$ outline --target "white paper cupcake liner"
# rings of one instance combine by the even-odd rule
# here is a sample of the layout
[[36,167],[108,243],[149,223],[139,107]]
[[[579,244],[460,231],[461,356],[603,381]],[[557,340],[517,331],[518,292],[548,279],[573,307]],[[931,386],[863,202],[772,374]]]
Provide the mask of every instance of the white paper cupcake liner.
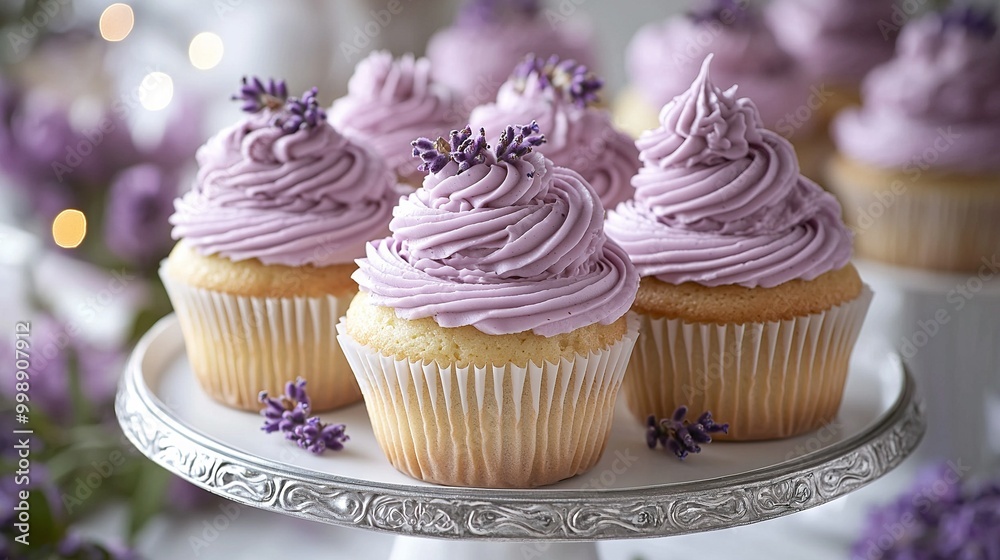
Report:
[[846,221],[855,233],[855,246],[859,255],[892,264],[943,271],[975,271],[983,264],[983,260],[1000,254],[1000,199],[999,188],[969,188],[961,185],[933,187],[910,186],[900,194],[893,192],[888,185],[876,191],[867,186],[836,185],[837,195],[841,198]]
[[660,418],[671,416],[677,407],[687,405],[695,415],[709,409],[718,423],[730,423],[729,434],[718,439],[753,440],[784,438],[816,429],[833,420],[839,408],[848,371],[848,361],[872,298],[872,293],[866,285],[858,298],[820,313],[776,322],[736,324],[693,323],[634,313],[640,321],[640,335],[623,387],[629,410],[642,423],[652,414]]
[[446,485],[500,488],[527,488],[553,483],[587,471],[600,459],[610,430],[617,394],[638,333],[638,321],[630,317],[626,335],[618,343],[586,355],[522,367],[512,364],[461,367],[393,358],[358,343],[347,334],[343,322],[338,325],[339,340],[359,382],[376,437],[387,458],[400,471],[417,479]]
[[316,298],[267,298],[239,296],[217,291],[195,288],[172,279],[161,270],[160,274],[181,325],[190,364],[202,388],[214,399],[232,407],[256,411],[261,408],[257,398],[261,390],[274,395],[283,393],[285,384],[300,377],[306,380],[313,412],[329,410],[361,401],[361,393],[336,339],[335,324],[345,314],[354,294]]

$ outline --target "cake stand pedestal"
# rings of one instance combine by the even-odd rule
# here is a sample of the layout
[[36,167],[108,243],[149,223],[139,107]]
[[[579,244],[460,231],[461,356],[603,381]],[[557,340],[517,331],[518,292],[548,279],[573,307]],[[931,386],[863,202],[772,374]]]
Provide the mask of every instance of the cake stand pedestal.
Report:
[[619,405],[605,453],[593,470],[567,481],[535,490],[499,490],[443,487],[412,480],[391,467],[376,443],[363,404],[324,414],[324,420],[347,423],[351,441],[344,451],[316,456],[299,449],[278,435],[260,432],[261,417],[216,404],[200,391],[187,362],[178,321],[169,315],[146,334],[131,355],[116,402],[116,412],[125,434],[142,453],[187,481],[235,502],[313,521],[399,534],[390,560],[599,559],[594,541],[678,535],[745,525],[794,513],[835,499],[868,484],[899,465],[917,447],[925,428],[923,410],[912,380],[897,357],[888,355],[878,366],[853,366],[838,419],[813,433],[781,441],[742,444],[716,443],[682,463],[665,452],[646,448],[644,429]]

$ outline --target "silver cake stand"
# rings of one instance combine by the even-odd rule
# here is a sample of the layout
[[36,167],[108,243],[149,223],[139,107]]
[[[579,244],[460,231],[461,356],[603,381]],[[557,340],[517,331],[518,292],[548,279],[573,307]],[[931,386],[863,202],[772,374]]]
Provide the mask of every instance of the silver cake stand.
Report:
[[832,500],[866,485],[899,465],[920,441],[925,428],[922,405],[916,394],[914,384],[897,357],[888,356],[879,364],[853,367],[838,420],[814,433],[783,441],[746,444],[716,443],[685,461],[646,447],[644,429],[620,407],[601,463],[586,474],[542,489],[516,491],[444,487],[418,482],[395,471],[379,450],[362,404],[324,415],[325,420],[347,423],[351,441],[344,451],[315,456],[276,436],[260,432],[261,417],[217,405],[200,391],[188,365],[178,321],[170,315],[148,332],[133,351],[117,398],[116,411],[125,434],[142,453],[184,479],[228,499],[257,508],[324,523],[398,534],[390,560],[503,560],[533,558],[598,560],[596,540],[671,536],[734,527],[791,514]]

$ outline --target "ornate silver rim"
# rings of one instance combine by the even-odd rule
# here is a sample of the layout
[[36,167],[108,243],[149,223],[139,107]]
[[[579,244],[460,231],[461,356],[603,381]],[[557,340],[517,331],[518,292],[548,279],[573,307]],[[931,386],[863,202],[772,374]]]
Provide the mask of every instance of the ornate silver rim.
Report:
[[191,483],[238,503],[323,523],[423,537],[463,539],[567,541],[659,537],[707,531],[755,523],[811,508],[859,489],[897,467],[918,446],[925,429],[923,406],[910,373],[906,369],[903,392],[888,412],[872,427],[845,441],[776,466],[706,481],[627,490],[492,491],[441,487],[407,488],[333,476],[323,476],[249,455],[224,446],[190,429],[171,415],[145,385],[139,365],[152,340],[175,319],[168,317],[146,334],[130,358],[116,401],[116,412],[125,435],[144,455]]

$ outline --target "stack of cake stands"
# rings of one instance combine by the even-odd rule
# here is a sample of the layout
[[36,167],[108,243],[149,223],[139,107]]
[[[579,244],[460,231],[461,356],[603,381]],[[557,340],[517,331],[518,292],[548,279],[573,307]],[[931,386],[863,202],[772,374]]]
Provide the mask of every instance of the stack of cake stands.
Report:
[[754,443],[715,443],[683,462],[661,450],[647,449],[644,428],[620,405],[602,461],[589,472],[554,485],[532,490],[503,490],[443,487],[413,480],[393,469],[378,447],[362,404],[322,415],[324,420],[346,423],[351,440],[344,451],[316,456],[299,449],[278,435],[260,432],[261,417],[217,404],[200,391],[187,361],[177,318],[168,315],[142,338],[129,360],[116,403],[116,412],[126,435],[142,453],[187,481],[235,502],[294,517],[398,535],[390,560],[485,560],[523,558],[598,560],[597,540],[673,536],[741,526],[799,512],[853,492],[896,468],[917,446],[925,430],[923,408],[913,380],[897,356],[887,355],[875,365],[854,363],[838,419],[818,431],[788,440]]

